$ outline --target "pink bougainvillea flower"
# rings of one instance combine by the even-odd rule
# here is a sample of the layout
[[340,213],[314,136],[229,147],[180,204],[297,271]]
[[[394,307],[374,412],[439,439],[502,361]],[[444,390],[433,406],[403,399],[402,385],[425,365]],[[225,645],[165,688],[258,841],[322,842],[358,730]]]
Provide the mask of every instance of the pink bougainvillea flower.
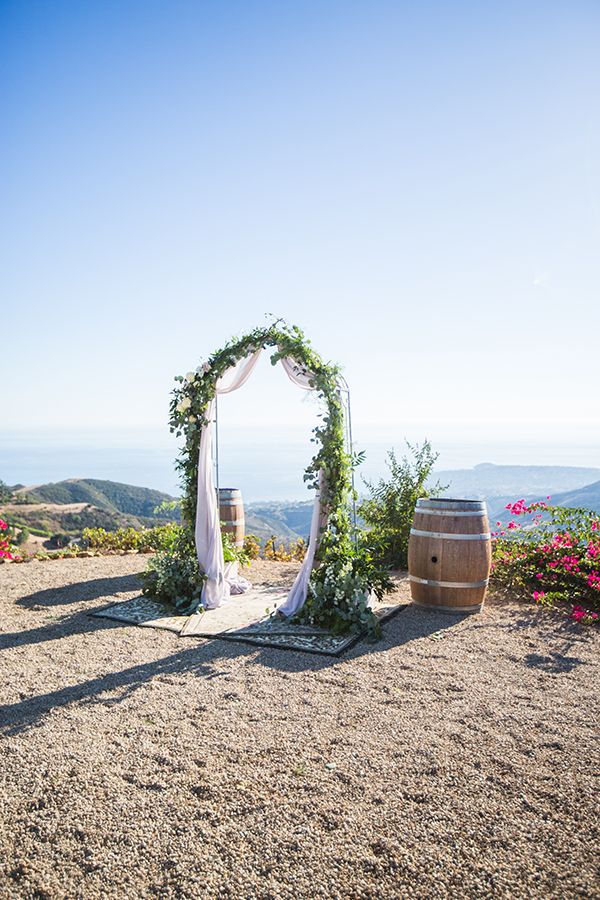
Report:
[[529,512],[529,508],[526,504],[524,498],[523,498],[513,503],[507,504],[505,508],[509,510],[513,515],[521,515],[527,512]]
[[589,624],[598,620],[598,613],[594,612],[579,605],[574,605],[572,609],[571,616],[572,619],[577,622],[582,622]]

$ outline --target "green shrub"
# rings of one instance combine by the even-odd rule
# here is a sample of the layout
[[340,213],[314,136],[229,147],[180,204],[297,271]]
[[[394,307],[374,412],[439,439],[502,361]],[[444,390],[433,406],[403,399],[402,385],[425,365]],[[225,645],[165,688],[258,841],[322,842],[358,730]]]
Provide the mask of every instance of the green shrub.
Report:
[[30,531],[28,527],[21,527],[15,538],[15,542],[17,546],[23,546],[28,540],[30,536]]
[[222,529],[221,530],[221,536],[225,563],[237,561],[241,565],[246,565],[251,557],[248,553],[245,546],[241,548],[236,546],[230,534]]
[[181,539],[183,531],[183,526],[171,523],[152,528],[137,530],[131,527],[108,531],[102,528],[85,528],[82,534],[82,543],[86,548],[101,550],[138,550],[142,552],[157,551],[167,551],[173,548]]
[[200,603],[202,588],[206,576],[200,572],[197,558],[195,554],[185,554],[170,552],[158,553],[150,560],[146,569],[141,575],[143,586],[142,592],[146,596],[172,604],[181,612],[185,614],[194,611]]
[[415,505],[418,499],[425,496],[436,496],[446,488],[437,482],[431,487],[424,487],[439,454],[433,451],[430,443],[426,440],[421,446],[406,442],[411,457],[404,455],[399,462],[393,449],[388,452],[387,466],[390,472],[390,479],[381,479],[376,484],[364,481],[370,495],[359,504],[358,511],[366,526],[363,538],[372,551],[376,562],[394,568],[406,568],[408,561],[408,543]]
[[365,633],[371,640],[381,635],[380,626],[369,605],[371,591],[380,599],[393,586],[386,572],[376,564],[369,550],[364,547],[355,547],[352,559],[348,559],[342,552],[335,557],[331,556],[327,563],[316,568],[311,575],[306,602],[297,615],[297,620],[303,624],[317,624],[330,630],[334,633]]
[[[202,588],[206,577],[204,573],[200,571],[193,536],[184,526],[165,526],[151,531],[162,531],[162,545],[159,550],[149,562],[147,569],[141,574],[144,595],[173,604],[180,612],[187,614],[195,611],[200,604]],[[225,562],[238,562],[244,565],[248,560],[248,555],[243,549],[236,547],[228,533],[222,531],[223,554]],[[170,528],[168,540],[166,534],[166,528]]]

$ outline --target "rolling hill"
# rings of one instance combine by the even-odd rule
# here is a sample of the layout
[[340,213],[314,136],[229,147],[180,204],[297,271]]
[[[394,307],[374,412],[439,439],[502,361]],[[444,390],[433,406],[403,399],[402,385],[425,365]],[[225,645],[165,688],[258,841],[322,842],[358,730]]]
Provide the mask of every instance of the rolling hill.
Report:
[[[181,518],[178,510],[157,513],[155,510],[161,503],[175,499],[168,494],[152,489],[104,480],[92,479],[70,479],[60,482],[31,486],[18,486],[8,489],[0,510],[8,520],[19,528],[26,528],[39,537],[63,534],[78,537],[84,528],[99,527],[109,530],[126,527],[142,528]],[[279,540],[290,542],[308,535],[312,511],[312,503],[296,503],[252,504],[246,508],[246,532],[265,540],[273,535]]]
[[171,519],[179,517],[177,512],[156,513],[154,509],[164,502],[174,499],[167,494],[157,490],[104,480],[90,479],[70,479],[60,482],[21,488],[15,492],[19,498],[34,503],[38,502],[56,504],[85,503],[109,512],[151,519]]
[[[64,481],[27,487],[17,486],[8,490],[11,497],[0,504],[0,512],[18,526],[27,527],[35,534],[46,535],[66,533],[76,538],[85,527],[102,527],[108,530],[124,527],[147,527],[178,518],[178,511],[154,512],[157,506],[174,498],[161,491],[111,481],[94,479],[71,479]],[[490,520],[507,521],[506,503],[524,497],[529,500],[550,498],[555,505],[585,507],[600,512],[600,468],[536,466],[501,466],[482,464],[471,469],[439,471],[433,477],[449,485],[444,495],[487,499]],[[299,502],[271,502],[251,503],[246,506],[246,532],[265,540],[273,535],[279,540],[286,542],[308,537],[312,513],[312,501]]]

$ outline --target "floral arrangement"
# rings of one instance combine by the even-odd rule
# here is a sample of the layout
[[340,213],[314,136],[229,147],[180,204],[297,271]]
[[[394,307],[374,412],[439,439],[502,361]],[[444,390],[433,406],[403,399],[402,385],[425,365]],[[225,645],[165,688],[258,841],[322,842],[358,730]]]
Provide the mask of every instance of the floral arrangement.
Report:
[[[279,320],[268,327],[258,328],[241,338],[234,338],[195,370],[175,379],[177,383],[170,406],[170,429],[179,437],[184,437],[184,444],[177,465],[182,481],[183,494],[181,506],[184,526],[193,534],[197,503],[196,491],[201,431],[206,424],[209,404],[216,395],[216,383],[229,369],[259,349],[272,348],[271,365],[287,357],[292,358],[305,376],[310,377],[309,383],[322,407],[321,422],[315,428],[312,440],[317,444],[316,452],[303,477],[309,488],[317,489],[321,470],[324,475],[320,501],[327,516],[327,525],[322,535],[307,601],[298,616],[302,620],[330,626],[334,623],[340,630],[378,632],[378,621],[363,600],[373,589],[380,597],[389,584],[385,574],[366,562],[365,556],[358,553],[351,535],[349,511],[352,466],[357,462],[346,449],[343,406],[339,388],[340,368],[321,359],[299,328]],[[190,604],[198,605],[199,593],[194,589],[190,594]]]
[[556,507],[542,501],[527,504],[524,498],[505,506],[513,518],[503,527],[500,522],[495,523],[501,530],[493,532],[493,553],[492,576],[498,583],[510,588],[542,605],[550,606],[559,603],[568,603],[571,607],[571,619],[584,624],[599,624],[600,598],[600,517],[591,510]]
[[1,519],[0,520],[0,560],[12,560],[15,549],[9,538],[9,528],[8,523]]

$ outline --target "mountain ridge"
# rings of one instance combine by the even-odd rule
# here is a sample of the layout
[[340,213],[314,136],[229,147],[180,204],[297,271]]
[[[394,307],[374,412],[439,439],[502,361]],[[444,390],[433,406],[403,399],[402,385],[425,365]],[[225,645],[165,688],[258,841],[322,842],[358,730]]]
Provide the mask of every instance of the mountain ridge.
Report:
[[[57,482],[12,488],[14,501],[4,501],[0,506],[18,525],[49,534],[63,531],[75,534],[85,527],[103,527],[109,530],[122,527],[145,527],[179,519],[179,510],[155,512],[156,506],[176,499],[165,492],[124,483],[98,479],[68,479]],[[433,473],[432,479],[448,483],[445,495],[486,499],[490,520],[507,520],[506,504],[522,497],[530,501],[551,497],[551,502],[557,505],[589,508],[600,513],[600,468],[543,466],[500,466],[490,463],[483,463],[469,469],[443,470]],[[272,501],[252,502],[245,505],[246,533],[255,535],[263,541],[272,536],[287,543],[308,536],[312,516],[313,500],[301,501]],[[590,475],[595,476],[592,481],[581,484]]]
[[161,503],[175,499],[164,492],[153,489],[108,480],[86,479],[71,479],[16,489],[15,493],[21,498],[27,498],[34,503],[49,503],[59,505],[71,503],[85,503],[110,512],[146,518],[169,519],[179,518],[172,510],[168,514],[154,512]]

